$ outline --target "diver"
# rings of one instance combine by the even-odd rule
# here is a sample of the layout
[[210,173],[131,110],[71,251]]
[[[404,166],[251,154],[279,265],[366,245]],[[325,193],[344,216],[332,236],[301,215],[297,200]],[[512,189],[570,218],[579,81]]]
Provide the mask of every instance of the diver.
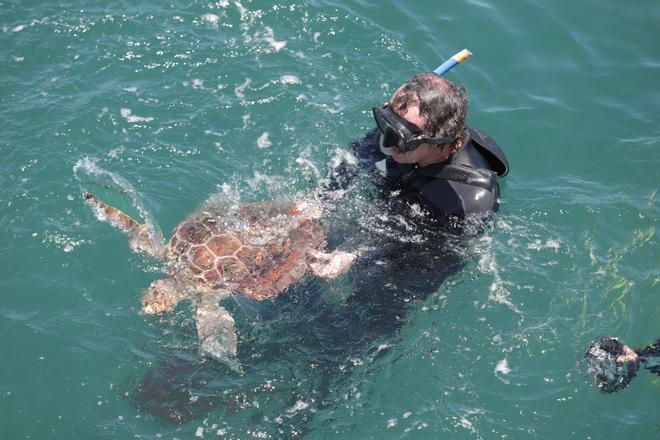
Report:
[[643,363],[645,368],[660,377],[660,339],[656,339],[652,344],[642,349],[637,348],[632,349],[614,337],[607,337],[593,340],[584,356],[589,364],[588,372],[593,375],[594,383],[602,393],[616,392],[626,388],[639,369],[640,363]]
[[[467,93],[464,88],[442,77],[443,73],[471,54],[465,49],[433,72],[418,74],[397,89],[387,103],[381,107],[374,107],[372,111],[377,127],[366,134],[363,139],[353,145],[362,166],[371,170],[385,198],[401,198],[409,207],[418,206],[433,219],[453,230],[460,230],[465,219],[472,217],[483,219],[498,209],[500,192],[497,179],[506,176],[510,168],[506,156],[494,140],[483,132],[465,124],[468,107]],[[442,68],[449,63],[449,68]]]

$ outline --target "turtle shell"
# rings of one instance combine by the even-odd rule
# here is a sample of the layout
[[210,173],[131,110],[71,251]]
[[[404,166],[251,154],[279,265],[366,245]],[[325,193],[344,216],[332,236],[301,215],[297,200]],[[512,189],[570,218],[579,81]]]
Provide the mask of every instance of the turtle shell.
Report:
[[325,234],[318,220],[302,215],[293,203],[264,202],[257,204],[243,205],[231,212],[226,210],[202,211],[192,215],[174,229],[167,249],[177,271],[199,285],[206,286],[212,289],[227,288],[238,294],[261,300],[275,297],[292,283],[302,278],[308,270],[307,255],[310,250],[321,249],[325,246]]

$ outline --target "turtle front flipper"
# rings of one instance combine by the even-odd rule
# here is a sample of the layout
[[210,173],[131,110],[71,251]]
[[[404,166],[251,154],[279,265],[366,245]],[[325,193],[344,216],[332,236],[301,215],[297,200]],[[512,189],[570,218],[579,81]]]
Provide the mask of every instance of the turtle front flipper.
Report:
[[350,269],[354,261],[358,257],[357,253],[353,253],[336,250],[331,253],[326,253],[319,251],[311,251],[309,254],[311,258],[310,259],[309,265],[312,271],[316,276],[327,279],[333,279],[346,272]]
[[230,314],[222,307],[218,304],[220,300],[228,294],[223,292],[219,294],[204,293],[197,306],[196,321],[198,337],[200,342],[200,351],[204,354],[209,356],[223,363],[235,372],[242,373],[241,365],[236,357],[237,351],[237,339],[234,320]]
[[133,251],[146,253],[157,259],[163,259],[165,253],[165,249],[160,237],[156,237],[154,233],[148,225],[140,223],[118,209],[106,204],[92,194],[86,193],[84,196],[88,204],[91,206],[99,220],[107,222],[124,233],[128,236],[129,245]]
[[170,312],[174,309],[180,300],[188,296],[185,285],[173,277],[170,276],[154,281],[144,292],[142,296],[142,309],[144,313],[151,314],[158,314]]

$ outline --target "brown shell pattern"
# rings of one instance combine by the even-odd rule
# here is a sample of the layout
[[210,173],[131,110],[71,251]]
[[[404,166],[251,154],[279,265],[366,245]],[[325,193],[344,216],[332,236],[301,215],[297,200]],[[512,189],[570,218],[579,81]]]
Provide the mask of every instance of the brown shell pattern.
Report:
[[[170,255],[181,264],[181,269],[190,271],[194,282],[214,288],[228,288],[237,293],[259,300],[272,298],[284,290],[292,283],[302,278],[307,270],[306,254],[311,249],[322,249],[325,244],[324,232],[317,220],[295,218],[299,214],[290,203],[270,204],[270,203],[243,205],[239,211],[235,229],[225,227],[224,214],[220,212],[212,213],[206,212],[188,219],[175,228],[168,247]],[[269,237],[268,241],[264,242],[264,237]]]

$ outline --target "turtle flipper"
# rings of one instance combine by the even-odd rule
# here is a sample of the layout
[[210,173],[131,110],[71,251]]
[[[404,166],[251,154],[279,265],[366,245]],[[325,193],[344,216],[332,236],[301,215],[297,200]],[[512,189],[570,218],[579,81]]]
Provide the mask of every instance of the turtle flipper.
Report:
[[153,232],[149,226],[141,223],[124,213],[118,209],[106,204],[92,194],[86,193],[84,196],[87,202],[92,208],[99,219],[107,222],[124,233],[128,236],[129,245],[133,251],[139,252],[143,252],[157,259],[162,259],[165,251],[162,242],[158,239],[161,237],[154,237]]
[[319,277],[327,279],[333,279],[346,272],[350,269],[354,261],[358,257],[357,253],[353,253],[336,250],[331,253],[326,253],[319,251],[313,251],[309,253],[313,260],[308,263],[313,273]]
[[155,281],[143,292],[142,299],[142,309],[144,313],[151,314],[157,314],[170,312],[175,308],[179,301],[187,296],[186,288],[178,280],[169,276]]
[[213,295],[207,295],[213,298],[206,298],[198,304],[197,308],[196,319],[197,331],[200,344],[200,351],[204,354],[209,356],[223,363],[236,372],[242,373],[241,365],[236,357],[237,351],[237,339],[234,320],[228,312],[218,304],[220,297]]

